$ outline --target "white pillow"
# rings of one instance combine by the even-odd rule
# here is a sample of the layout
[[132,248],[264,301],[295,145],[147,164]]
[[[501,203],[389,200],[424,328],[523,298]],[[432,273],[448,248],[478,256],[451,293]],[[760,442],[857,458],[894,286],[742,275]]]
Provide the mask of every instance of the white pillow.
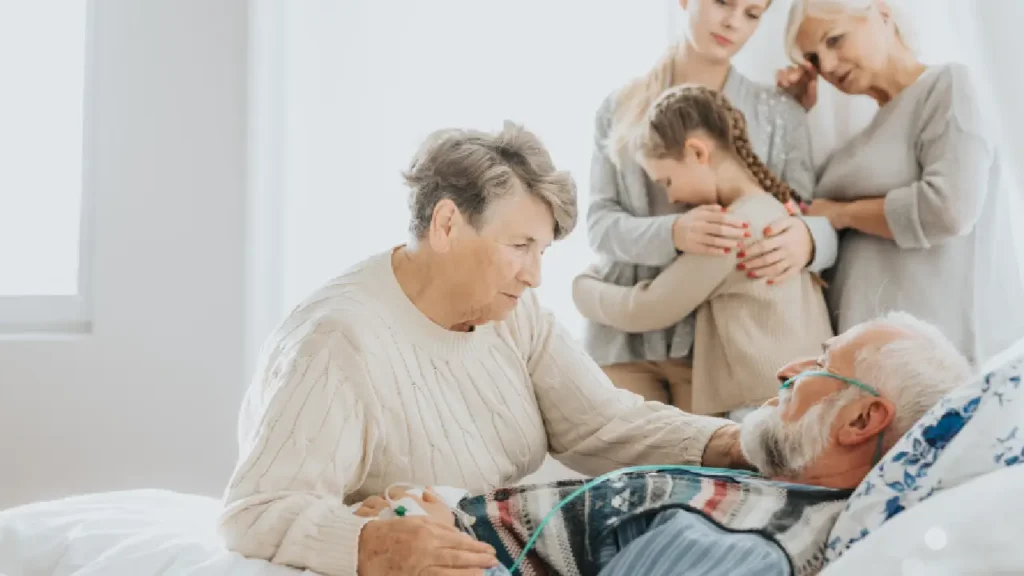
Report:
[[1023,574],[1024,570],[1024,498],[1017,497],[1024,485],[1024,466],[1011,466],[982,476],[953,489],[943,491],[887,522],[869,537],[856,545],[822,572],[820,576],[888,576],[948,576],[968,574]]

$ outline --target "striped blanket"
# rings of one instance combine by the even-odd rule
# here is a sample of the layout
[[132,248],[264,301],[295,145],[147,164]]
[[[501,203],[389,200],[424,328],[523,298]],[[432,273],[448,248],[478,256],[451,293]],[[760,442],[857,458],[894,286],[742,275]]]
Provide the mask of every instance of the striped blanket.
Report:
[[[827,536],[850,492],[775,482],[752,476],[723,474],[717,471],[667,470],[663,472],[626,472],[594,487],[561,508],[544,528],[518,574],[526,576],[595,576],[600,570],[615,528],[625,521],[667,509],[678,508],[701,514],[728,530],[758,533],[781,547],[787,553],[795,576],[815,575],[822,567]],[[546,484],[499,489],[484,495],[465,499],[460,505],[463,528],[478,539],[494,546],[503,565],[511,566],[546,515],[584,483],[581,479]]]

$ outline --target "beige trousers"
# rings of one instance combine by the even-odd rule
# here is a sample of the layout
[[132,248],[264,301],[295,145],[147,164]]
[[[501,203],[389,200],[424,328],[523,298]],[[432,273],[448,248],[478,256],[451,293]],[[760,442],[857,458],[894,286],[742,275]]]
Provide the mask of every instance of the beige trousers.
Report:
[[667,360],[663,361],[641,361],[615,364],[601,367],[617,387],[629,390],[651,401],[655,401],[675,406],[690,413],[692,405],[692,371],[690,363],[684,360]]
[[[643,361],[615,364],[601,367],[617,387],[629,390],[643,397],[649,401],[655,401],[674,406],[686,412],[692,412],[692,367],[687,360],[668,360],[664,361]],[[708,414],[712,416],[727,418],[740,422],[758,406],[750,406],[722,414]]]

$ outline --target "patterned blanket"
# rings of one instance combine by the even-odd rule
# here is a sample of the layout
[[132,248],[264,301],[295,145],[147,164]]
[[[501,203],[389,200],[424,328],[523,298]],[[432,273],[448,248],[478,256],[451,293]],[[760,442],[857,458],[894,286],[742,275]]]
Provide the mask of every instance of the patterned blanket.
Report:
[[[828,534],[851,492],[775,482],[752,476],[722,474],[716,471],[667,470],[663,472],[633,472],[621,474],[589,490],[559,510],[545,527],[518,574],[526,576],[595,576],[600,570],[598,554],[617,525],[636,516],[675,507],[702,514],[729,530],[756,532],[781,546],[789,556],[795,576],[816,574],[823,565],[823,554]],[[547,484],[499,489],[484,495],[463,500],[461,504],[463,528],[480,540],[494,546],[503,565],[511,566],[544,518],[562,500],[581,487],[584,481],[574,480]]]

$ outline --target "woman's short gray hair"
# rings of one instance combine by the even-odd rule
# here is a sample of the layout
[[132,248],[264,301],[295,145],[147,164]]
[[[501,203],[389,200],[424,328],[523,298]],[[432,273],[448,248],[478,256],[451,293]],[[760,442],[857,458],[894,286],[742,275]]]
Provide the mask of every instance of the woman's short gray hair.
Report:
[[[796,40],[800,26],[807,17],[828,18],[833,18],[846,15],[864,15],[873,10],[878,9],[878,0],[793,0],[787,19],[785,39],[785,51],[790,60],[798,64],[804,62],[804,56],[796,45]],[[916,48],[916,40],[913,34],[913,30],[903,12],[897,6],[887,3],[897,35],[904,45],[913,52]]]
[[422,239],[428,231],[436,205],[443,199],[450,199],[473,226],[479,227],[480,220],[494,200],[522,189],[538,197],[550,206],[555,220],[554,238],[559,240],[571,232],[577,221],[577,192],[575,183],[568,172],[556,170],[550,155],[538,137],[517,124],[506,122],[502,130],[495,133],[461,129],[443,129],[430,134],[403,175],[410,189],[411,233],[417,239]]

